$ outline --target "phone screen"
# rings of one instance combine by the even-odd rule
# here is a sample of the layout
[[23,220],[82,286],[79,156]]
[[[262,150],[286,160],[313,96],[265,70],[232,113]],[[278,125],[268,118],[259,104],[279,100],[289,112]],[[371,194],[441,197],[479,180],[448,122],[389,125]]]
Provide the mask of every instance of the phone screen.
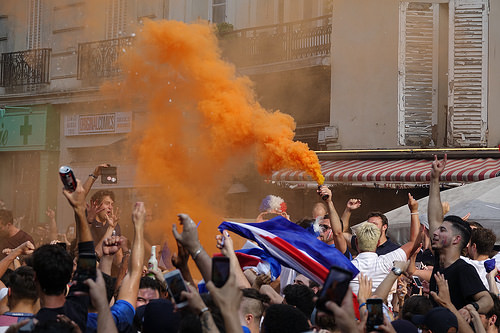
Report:
[[87,294],[89,290],[88,286],[83,282],[88,279],[93,279],[95,282],[96,276],[96,258],[95,254],[87,253],[80,253],[78,257],[77,268],[74,275],[74,280],[76,283],[72,288],[73,291],[81,293]]
[[221,288],[227,281],[229,277],[229,258],[225,257],[213,257],[212,260],[212,280],[214,284],[217,288]]
[[376,328],[376,326],[382,325],[384,321],[383,312],[383,304],[382,299],[378,299],[376,298],[374,299],[367,299],[366,304],[368,313],[367,322],[367,330],[368,332]]
[[320,294],[317,304],[318,308],[323,311],[330,312],[330,311],[326,309],[325,304],[329,300],[333,301],[339,305],[341,305],[343,299],[347,291],[352,277],[351,273],[341,268],[333,266],[330,270]]
[[181,292],[184,291],[188,291],[185,284],[181,274],[180,271],[177,270],[170,272],[174,274],[166,274],[165,277],[168,288],[171,295],[174,299],[175,303],[179,305],[181,302],[182,304],[181,296]]
[[420,277],[414,276],[413,275],[413,279],[415,283],[415,284],[418,288],[422,288],[422,284],[420,279],[418,278]]

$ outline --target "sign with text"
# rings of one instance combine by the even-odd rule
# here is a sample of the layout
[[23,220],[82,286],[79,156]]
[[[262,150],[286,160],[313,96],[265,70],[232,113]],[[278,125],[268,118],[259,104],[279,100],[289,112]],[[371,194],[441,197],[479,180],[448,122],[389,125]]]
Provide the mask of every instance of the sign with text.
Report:
[[75,115],[66,115],[64,129],[65,136],[89,135],[100,134],[106,134],[127,133],[131,131],[132,125],[132,112],[113,112],[115,113]]

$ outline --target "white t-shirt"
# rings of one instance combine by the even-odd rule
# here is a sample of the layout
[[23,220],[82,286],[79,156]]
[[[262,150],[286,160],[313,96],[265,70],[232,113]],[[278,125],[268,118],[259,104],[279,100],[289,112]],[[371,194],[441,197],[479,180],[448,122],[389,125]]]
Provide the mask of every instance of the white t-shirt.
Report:
[[[353,265],[362,273],[372,279],[372,291],[373,293],[387,275],[392,269],[394,261],[406,261],[407,257],[405,251],[399,248],[384,255],[379,256],[374,252],[361,252],[356,258],[352,260]],[[350,285],[354,293],[357,294],[359,289],[359,281],[357,275],[356,278],[351,281]]]
[[[487,290],[490,290],[488,282],[486,277],[487,273],[485,268],[484,265],[485,260],[480,261],[471,259],[470,258],[461,256],[460,258],[462,259],[469,264],[473,266],[476,270],[480,278]],[[500,291],[500,283],[496,282],[497,286],[497,287]],[[497,263],[499,259],[496,259]]]

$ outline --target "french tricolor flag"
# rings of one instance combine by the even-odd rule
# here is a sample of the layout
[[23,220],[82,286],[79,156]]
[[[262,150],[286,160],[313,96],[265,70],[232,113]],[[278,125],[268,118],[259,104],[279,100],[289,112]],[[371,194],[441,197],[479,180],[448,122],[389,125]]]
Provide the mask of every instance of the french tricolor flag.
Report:
[[291,268],[317,282],[322,284],[326,278],[330,267],[337,266],[352,272],[354,278],[359,272],[355,266],[337,249],[324,243],[316,238],[304,229],[282,217],[279,216],[267,221],[258,223],[241,223],[226,221],[219,225],[219,231],[227,230],[234,232],[243,237],[254,241],[263,249],[283,265]]

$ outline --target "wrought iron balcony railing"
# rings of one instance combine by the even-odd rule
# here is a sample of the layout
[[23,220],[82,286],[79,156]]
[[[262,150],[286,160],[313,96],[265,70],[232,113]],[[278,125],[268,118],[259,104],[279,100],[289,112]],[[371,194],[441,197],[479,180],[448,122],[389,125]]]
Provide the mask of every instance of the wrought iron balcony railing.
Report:
[[7,53],[2,53],[1,58],[1,67],[0,86],[5,87],[11,87],[27,85],[44,84],[50,83],[50,78],[49,73],[50,65],[51,49],[47,48],[42,49],[35,49],[23,51]]
[[240,67],[252,66],[299,59],[315,56],[330,55],[332,26],[331,15],[327,15],[311,19],[274,25],[272,25],[250,28],[229,32],[222,35],[221,44],[224,51],[224,55]]
[[77,79],[94,81],[119,75],[121,71],[117,63],[118,60],[123,53],[132,45],[134,37],[124,37],[122,38],[111,39],[92,42],[80,43],[78,47],[78,66]]

